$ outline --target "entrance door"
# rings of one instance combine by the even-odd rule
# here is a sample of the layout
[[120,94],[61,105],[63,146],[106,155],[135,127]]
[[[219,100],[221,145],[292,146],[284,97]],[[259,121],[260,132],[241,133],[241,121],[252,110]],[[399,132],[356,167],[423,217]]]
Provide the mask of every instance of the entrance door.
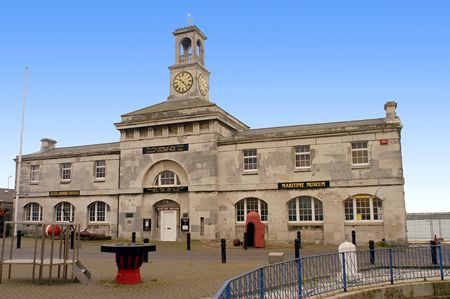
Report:
[[250,247],[254,247],[254,239],[255,225],[251,222],[250,221],[247,225],[247,246]]
[[177,235],[177,212],[175,211],[163,211],[165,210],[161,211],[161,230],[160,234],[161,238],[161,241],[176,241]]

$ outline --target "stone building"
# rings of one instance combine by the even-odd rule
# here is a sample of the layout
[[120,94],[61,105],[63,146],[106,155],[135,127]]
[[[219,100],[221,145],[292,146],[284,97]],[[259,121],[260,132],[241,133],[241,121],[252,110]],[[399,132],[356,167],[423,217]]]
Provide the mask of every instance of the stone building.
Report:
[[57,148],[53,139],[42,139],[41,151],[23,157],[20,188],[19,219],[35,221],[43,220],[76,221],[89,231],[119,237],[129,237],[134,230],[143,238],[172,241],[183,239],[189,230],[193,239],[208,240],[241,238],[246,228],[251,240],[254,222],[246,223],[247,213],[256,210],[265,228],[264,238],[268,242],[282,242],[294,239],[297,231],[301,229],[304,242],[337,244],[350,237],[352,229],[357,231],[359,241],[375,240],[402,241],[406,239],[406,219],[400,134],[402,125],[396,114],[396,102],[385,103],[385,118],[256,129],[252,129],[209,100],[209,72],[204,65],[205,35],[194,25],[175,30],[175,64],[170,67],[170,95],[166,101],[121,116],[121,121],[115,124],[120,133],[120,140],[113,143]]

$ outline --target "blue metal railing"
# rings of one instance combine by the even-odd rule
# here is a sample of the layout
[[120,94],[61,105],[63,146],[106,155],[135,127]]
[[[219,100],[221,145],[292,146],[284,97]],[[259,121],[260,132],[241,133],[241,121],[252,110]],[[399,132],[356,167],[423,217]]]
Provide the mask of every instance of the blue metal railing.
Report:
[[380,283],[392,283],[396,281],[413,279],[438,278],[443,280],[445,276],[450,276],[450,246],[440,244],[435,246],[418,246],[402,248],[392,248],[371,250],[363,250],[354,252],[336,253],[304,257],[261,267],[228,280],[213,298],[218,299],[245,298],[265,299],[278,298],[305,298],[340,291],[346,291],[351,288]]

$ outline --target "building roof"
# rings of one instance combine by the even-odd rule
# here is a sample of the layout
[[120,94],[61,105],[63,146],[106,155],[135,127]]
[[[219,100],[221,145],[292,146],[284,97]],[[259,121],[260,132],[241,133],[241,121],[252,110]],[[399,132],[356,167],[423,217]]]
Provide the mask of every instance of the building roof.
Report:
[[133,127],[139,127],[165,123],[170,123],[195,120],[218,118],[237,130],[249,129],[247,128],[249,127],[237,119],[214,103],[202,99],[194,98],[179,100],[170,100],[163,102],[138,110],[125,114],[121,116],[121,122],[115,124],[117,129],[121,129]]
[[88,145],[67,147],[63,147],[50,149],[22,156],[23,160],[40,159],[46,159],[67,157],[86,156],[98,155],[107,154],[116,154],[120,153],[120,142],[114,142],[112,143],[108,143]]
[[0,188],[0,202],[11,202],[12,204],[15,194],[15,190],[13,189]]
[[342,133],[348,133],[356,131],[376,129],[392,127],[393,128],[401,128],[401,122],[389,122],[384,118],[379,118],[377,119],[373,119],[350,121],[323,123],[287,126],[253,129],[235,132],[232,136],[224,138],[219,142],[222,144],[261,140],[275,138],[287,138],[307,136],[318,135],[322,135]]
[[176,111],[182,109],[217,106],[214,103],[207,101],[199,99],[192,99],[188,100],[184,100],[168,101],[163,102],[141,109],[122,115],[122,117],[133,116],[137,115],[150,114],[155,114],[172,111]]

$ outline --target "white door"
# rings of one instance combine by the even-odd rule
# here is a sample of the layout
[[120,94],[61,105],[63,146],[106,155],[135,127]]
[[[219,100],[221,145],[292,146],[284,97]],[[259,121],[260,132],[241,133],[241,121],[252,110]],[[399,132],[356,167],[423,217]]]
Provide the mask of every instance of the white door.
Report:
[[176,228],[177,222],[177,212],[175,211],[161,211],[161,241],[176,241],[177,235],[177,226]]

